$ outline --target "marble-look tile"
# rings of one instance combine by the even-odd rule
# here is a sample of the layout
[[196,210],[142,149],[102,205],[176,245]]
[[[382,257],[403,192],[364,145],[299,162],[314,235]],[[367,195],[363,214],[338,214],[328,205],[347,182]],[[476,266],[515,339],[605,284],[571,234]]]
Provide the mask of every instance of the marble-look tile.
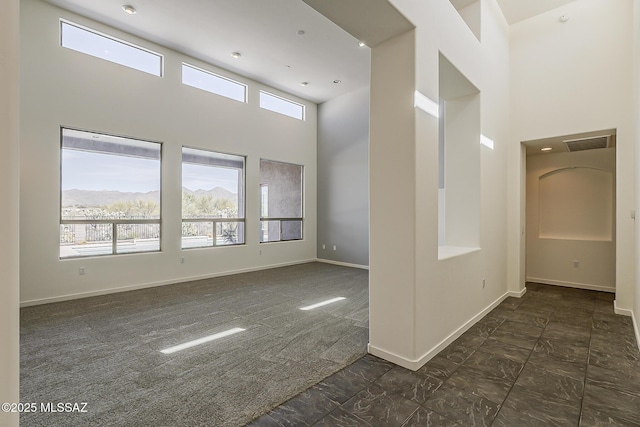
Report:
[[343,369],[320,382],[316,386],[319,388],[331,399],[342,404],[348,400],[354,395],[362,390],[371,384],[371,382],[360,375],[346,369]]
[[401,426],[404,427],[457,427],[461,425],[455,421],[450,420],[430,410],[425,409],[421,407]]
[[544,353],[554,358],[565,361],[586,364],[589,353],[589,348],[579,343],[569,341],[562,339],[549,338],[541,337],[538,341],[533,350],[533,353]]
[[420,374],[424,374],[444,381],[461,365],[447,358],[441,354],[438,354],[423,366],[415,372]]
[[325,390],[317,386],[314,386],[289,400],[273,410],[269,414],[275,421],[284,426],[307,425],[311,425],[330,412],[334,409],[339,406],[339,403],[331,399],[327,394]]
[[507,297],[506,299],[499,304],[499,307],[510,309],[512,310],[519,307],[519,306],[525,301],[520,298],[512,297]]
[[478,351],[495,355],[499,355],[516,362],[525,363],[531,354],[531,350],[507,343],[490,337],[478,349]]
[[421,404],[431,397],[436,390],[442,385],[442,380],[422,374],[414,372],[404,368],[397,366],[385,374],[374,382],[385,390]]
[[640,397],[640,369],[628,370],[615,370],[607,369],[594,365],[587,366],[587,375],[586,380],[587,384],[609,389],[615,390],[638,397]]
[[524,388],[532,392],[536,392],[545,396],[549,396],[555,400],[565,400],[573,402],[579,402],[582,398],[584,390],[584,381],[575,379],[565,376],[547,372],[542,376],[539,370],[530,365],[526,365],[517,380],[515,384]]
[[613,315],[615,314],[614,310],[614,306],[612,302],[612,301],[597,299],[596,298],[596,302],[594,310],[594,314],[596,313],[600,313],[609,315]]
[[543,328],[534,325],[507,320],[498,328],[494,332],[491,336],[491,338],[505,343],[510,344],[530,350],[534,347],[543,330]]
[[500,403],[505,399],[513,384],[511,381],[504,380],[493,378],[473,369],[467,367],[463,365],[447,380],[446,384],[467,392],[475,396],[487,399],[493,402]]
[[591,347],[594,348],[606,349],[610,347],[622,347],[628,351],[632,355],[638,352],[638,348],[634,332],[631,327],[628,331],[605,331],[596,329],[592,329],[591,338]]
[[595,410],[632,423],[640,424],[640,397],[631,395],[618,391],[596,386],[587,382],[584,395],[583,404],[583,408],[587,408]]
[[637,426],[637,424],[629,422],[629,421],[617,418],[608,413],[589,408],[588,407],[582,409],[579,427],[626,427]]
[[581,338],[585,338],[588,340],[591,336],[591,326],[577,325],[551,320],[544,330],[542,335],[548,338],[558,338],[562,339],[567,338],[572,339]]
[[373,381],[380,377],[397,365],[390,362],[372,355],[368,354],[363,357],[351,365],[347,366],[346,370],[368,381]]
[[485,337],[474,335],[468,335],[464,334],[457,339],[443,350],[440,354],[452,361],[457,363],[461,363],[469,357],[486,339]]
[[490,426],[499,408],[499,404],[456,388],[445,384],[423,406],[451,420],[456,421],[465,426]]
[[373,425],[339,407],[316,423],[313,427],[369,427]]
[[493,425],[498,426],[510,427],[519,426],[574,426],[578,425],[580,412],[580,402],[570,402],[565,400],[557,399],[530,391],[529,389],[515,384],[504,403]]
[[563,323],[567,323],[576,325],[581,326],[591,327],[593,316],[586,314],[579,314],[571,310],[558,310],[553,313],[550,320],[559,322]]
[[503,355],[498,354],[494,354],[477,351],[470,358],[466,360],[463,366],[466,366],[482,373],[489,377],[513,382],[518,376],[524,364],[513,360]]
[[485,317],[478,322],[468,330],[465,333],[465,335],[476,335],[481,337],[488,338],[504,321],[504,319],[497,317]]
[[256,419],[247,425],[247,427],[283,427],[282,425],[275,420],[274,420],[270,415],[266,414]]
[[603,368],[623,372],[632,372],[640,370],[640,360],[632,354],[629,354],[628,350],[618,348],[614,346],[608,348],[603,350],[592,347],[589,352],[589,364]]
[[596,300],[609,301],[613,303],[615,299],[615,292],[598,292],[596,296]]
[[398,394],[386,390],[376,384],[375,383],[363,390],[341,406],[346,411],[376,426],[400,426],[418,409],[419,404],[404,398]]
[[545,327],[551,318],[552,314],[546,314],[540,313],[540,314],[522,311],[515,310],[511,315],[506,318],[514,322],[518,322],[536,326],[541,328]]

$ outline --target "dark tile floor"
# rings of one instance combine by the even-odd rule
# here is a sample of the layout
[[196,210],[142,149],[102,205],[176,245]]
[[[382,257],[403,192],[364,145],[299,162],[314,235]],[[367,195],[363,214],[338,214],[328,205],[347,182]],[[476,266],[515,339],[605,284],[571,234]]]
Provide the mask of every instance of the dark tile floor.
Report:
[[509,298],[415,373],[370,355],[366,356],[257,419],[249,426],[478,426],[633,426],[640,425],[640,355],[630,319],[613,313],[613,294],[528,283],[525,297]]

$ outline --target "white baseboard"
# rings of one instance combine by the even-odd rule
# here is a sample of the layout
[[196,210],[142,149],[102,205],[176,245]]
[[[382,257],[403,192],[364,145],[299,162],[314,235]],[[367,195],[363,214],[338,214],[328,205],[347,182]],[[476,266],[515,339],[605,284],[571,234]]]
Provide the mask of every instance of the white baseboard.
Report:
[[46,298],[23,301],[20,302],[20,307],[25,307],[72,300],[90,297],[110,294],[148,288],[169,285],[230,275],[270,269],[295,265],[303,264],[316,261],[316,259],[308,259],[297,261],[274,264],[227,271],[203,275],[178,278],[161,281],[153,282],[94,291],[78,293]]
[[617,305],[617,300],[614,300],[614,313],[620,315],[626,316],[633,317],[633,311],[629,309],[627,309],[619,308]]
[[544,284],[576,288],[599,291],[605,292],[616,293],[615,285],[611,285],[605,286],[572,282],[554,280],[550,279],[539,278],[533,277],[527,277],[525,281]]
[[640,327],[638,324],[637,320],[633,311],[631,312],[632,316],[632,321],[634,328],[636,340],[636,344],[637,344],[639,351],[640,349]]
[[369,270],[369,266],[368,265],[364,265],[348,263],[332,260],[326,259],[316,258],[317,263],[318,262],[336,265],[362,269]]
[[526,292],[526,288],[519,292],[509,291],[497,299],[472,318],[465,323],[446,338],[420,357],[414,360],[411,360],[370,344],[368,344],[368,352],[373,355],[383,358],[405,368],[416,371],[464,333],[474,325],[492,310],[508,297],[522,297]]

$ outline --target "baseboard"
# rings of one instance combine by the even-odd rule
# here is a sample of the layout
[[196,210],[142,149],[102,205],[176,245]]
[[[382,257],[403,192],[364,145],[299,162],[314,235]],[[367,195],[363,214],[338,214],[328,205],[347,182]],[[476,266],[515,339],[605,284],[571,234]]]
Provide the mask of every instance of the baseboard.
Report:
[[383,358],[405,368],[416,371],[464,333],[474,325],[509,296],[520,297],[526,292],[526,288],[519,292],[509,291],[504,294],[493,302],[435,346],[420,357],[414,360],[411,360],[370,344],[368,344],[368,352],[373,355]]
[[629,309],[622,309],[617,306],[617,300],[614,300],[614,313],[618,315],[628,316],[631,317],[635,335],[637,347],[640,351],[640,329],[636,319],[634,311]]
[[614,313],[620,315],[631,317],[633,317],[633,311],[629,309],[618,308],[620,307],[617,306],[617,300],[614,300]]
[[637,322],[634,312],[635,311],[631,311],[631,313],[632,321],[635,333],[636,341],[639,351],[640,349],[640,329]]
[[54,297],[23,301],[20,302],[20,307],[26,307],[51,303],[60,302],[84,298],[111,294],[116,293],[169,285],[180,283],[238,274],[264,270],[295,265],[304,264],[318,261],[315,259],[304,260],[253,267],[242,269],[232,270],[203,275],[178,278],[161,281],[153,282],[95,291],[70,294]]
[[615,293],[615,285],[611,286],[604,286],[571,282],[554,280],[541,278],[531,277],[527,277],[525,281],[551,285],[562,286],[567,287],[584,289],[591,290],[606,292]]
[[367,265],[354,264],[338,261],[326,259],[316,258],[317,263],[318,262],[336,265],[362,269],[369,270],[369,266]]

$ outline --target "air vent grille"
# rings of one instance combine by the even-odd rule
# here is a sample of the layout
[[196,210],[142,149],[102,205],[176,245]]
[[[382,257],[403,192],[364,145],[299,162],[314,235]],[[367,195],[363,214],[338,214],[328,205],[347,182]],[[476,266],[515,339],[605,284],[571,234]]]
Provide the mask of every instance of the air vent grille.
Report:
[[608,148],[610,136],[597,136],[599,137],[594,137],[579,139],[563,141],[566,145],[569,151],[572,152],[588,150],[595,149]]

